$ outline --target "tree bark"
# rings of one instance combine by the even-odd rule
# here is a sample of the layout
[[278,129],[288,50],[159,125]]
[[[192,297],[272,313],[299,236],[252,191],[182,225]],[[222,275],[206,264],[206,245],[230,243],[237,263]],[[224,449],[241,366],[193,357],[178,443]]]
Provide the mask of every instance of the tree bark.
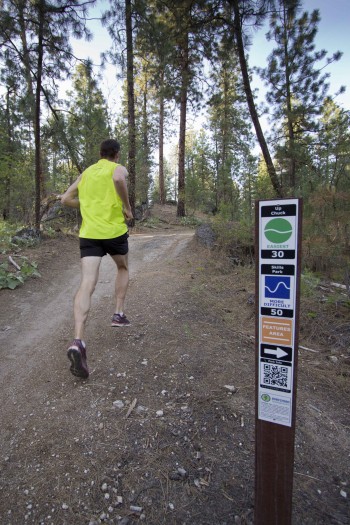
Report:
[[128,153],[129,191],[129,198],[132,211],[135,215],[136,164],[136,143],[135,120],[134,89],[134,77],[133,54],[132,16],[132,11],[131,0],[125,0],[125,13],[127,49],[127,83],[128,105]]
[[141,200],[141,204],[148,204],[148,197],[150,174],[150,165],[149,142],[149,129],[147,108],[148,100],[148,75],[147,71],[144,71],[144,81],[143,100],[142,123],[142,137],[144,157],[141,169],[139,175],[140,187],[139,196]]
[[239,7],[239,0],[230,0],[231,5],[233,6],[234,14],[234,30],[236,45],[238,53],[244,88],[250,113],[260,147],[265,161],[272,185],[275,191],[277,197],[283,197],[283,193],[281,185],[278,179],[274,165],[272,161],[266,141],[260,124],[250,84],[248,69],[244,48],[242,32],[242,24]]
[[178,193],[177,216],[180,217],[185,217],[185,151],[186,129],[187,97],[188,99],[189,71],[189,37],[188,32],[186,32],[183,40],[181,52],[181,87],[180,110],[180,120],[179,143],[178,179]]
[[35,145],[35,226],[38,231],[40,230],[40,226],[41,212],[40,208],[41,202],[41,196],[45,193],[41,159],[41,125],[40,121],[41,113],[41,88],[43,64],[43,57],[44,51],[43,46],[43,42],[45,7],[45,0],[41,0],[38,5],[38,46],[37,69],[36,82],[35,105],[34,123]]
[[10,218],[11,202],[11,175],[12,168],[13,146],[13,131],[11,122],[10,111],[10,88],[7,88],[6,97],[6,107],[5,111],[6,115],[7,147],[7,155],[6,170],[4,182],[4,202],[2,214],[4,220],[8,220]]
[[164,172],[164,70],[162,70],[159,100],[159,194],[160,204],[165,204],[165,195]]
[[228,186],[228,179],[230,176],[227,172],[227,151],[228,147],[227,140],[229,123],[228,122],[228,85],[227,72],[225,69],[223,72],[223,86],[224,108],[224,112],[221,132],[222,132],[221,162],[221,177],[220,186],[219,202],[221,201],[225,204],[229,203],[230,189]]

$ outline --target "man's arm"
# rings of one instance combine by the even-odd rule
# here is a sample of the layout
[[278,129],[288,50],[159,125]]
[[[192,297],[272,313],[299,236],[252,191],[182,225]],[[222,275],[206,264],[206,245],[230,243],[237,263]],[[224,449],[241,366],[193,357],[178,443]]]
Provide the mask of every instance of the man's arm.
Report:
[[80,205],[78,197],[78,185],[81,179],[81,174],[76,181],[71,185],[63,195],[61,195],[61,203],[66,206],[74,208],[78,208],[81,206]]
[[113,179],[115,187],[117,193],[121,199],[123,204],[123,209],[125,217],[128,220],[133,219],[133,216],[129,200],[128,191],[126,181],[127,171],[124,166],[118,165],[113,174]]

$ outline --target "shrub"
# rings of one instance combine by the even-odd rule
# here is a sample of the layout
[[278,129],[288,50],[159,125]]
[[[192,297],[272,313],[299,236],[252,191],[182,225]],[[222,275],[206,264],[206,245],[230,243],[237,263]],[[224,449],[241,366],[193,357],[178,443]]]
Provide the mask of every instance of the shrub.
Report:
[[37,269],[37,265],[35,262],[31,262],[25,257],[21,257],[20,270],[13,271],[6,262],[0,264],[0,289],[8,288],[13,289],[24,283],[25,280],[31,277],[40,277],[40,274]]

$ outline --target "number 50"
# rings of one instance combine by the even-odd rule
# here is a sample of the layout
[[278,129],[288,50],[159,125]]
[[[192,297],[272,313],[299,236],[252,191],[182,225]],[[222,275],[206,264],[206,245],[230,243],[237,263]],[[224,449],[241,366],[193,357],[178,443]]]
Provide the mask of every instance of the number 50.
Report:
[[283,310],[281,309],[271,309],[271,315],[276,316],[282,316],[283,314]]

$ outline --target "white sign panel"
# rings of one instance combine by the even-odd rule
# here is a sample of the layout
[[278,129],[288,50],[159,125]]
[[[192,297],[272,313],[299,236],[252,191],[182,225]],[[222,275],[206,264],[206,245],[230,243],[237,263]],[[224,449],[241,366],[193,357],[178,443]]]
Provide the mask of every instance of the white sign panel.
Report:
[[283,199],[283,200],[259,201],[259,331],[258,394],[258,419],[286,426],[292,426],[293,381],[294,377],[294,357],[296,306],[296,287],[297,267],[299,199]]

